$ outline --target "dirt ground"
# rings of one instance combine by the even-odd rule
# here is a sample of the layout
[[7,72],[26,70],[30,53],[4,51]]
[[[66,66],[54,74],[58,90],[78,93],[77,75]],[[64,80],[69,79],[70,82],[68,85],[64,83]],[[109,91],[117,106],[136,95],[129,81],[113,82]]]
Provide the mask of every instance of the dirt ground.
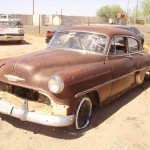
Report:
[[[60,128],[48,127],[40,125],[27,122],[21,122],[20,120],[1,114],[0,115],[0,150],[31,150],[70,150],[109,150],[150,150],[150,86],[150,82],[146,81],[144,84],[134,89],[130,92],[121,97],[112,103],[100,109],[95,109],[93,112],[93,116],[91,124],[86,130],[78,131],[71,131],[66,128]],[[25,42],[21,45],[13,43],[5,44],[7,43],[1,43],[0,48],[0,58],[15,56],[46,48],[44,37],[38,37],[26,35]]]

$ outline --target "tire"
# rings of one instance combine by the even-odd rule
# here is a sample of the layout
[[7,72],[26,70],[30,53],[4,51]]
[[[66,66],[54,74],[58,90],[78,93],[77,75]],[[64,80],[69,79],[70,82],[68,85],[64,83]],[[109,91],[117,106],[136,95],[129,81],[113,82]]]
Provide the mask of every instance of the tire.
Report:
[[141,44],[143,48],[144,45],[144,40],[141,40]]
[[90,123],[90,119],[92,112],[92,103],[89,97],[83,97],[80,102],[78,106],[76,111],[75,124],[75,129],[79,130],[82,129],[86,128],[89,124]]
[[150,71],[146,72],[145,76],[145,80],[150,80]]

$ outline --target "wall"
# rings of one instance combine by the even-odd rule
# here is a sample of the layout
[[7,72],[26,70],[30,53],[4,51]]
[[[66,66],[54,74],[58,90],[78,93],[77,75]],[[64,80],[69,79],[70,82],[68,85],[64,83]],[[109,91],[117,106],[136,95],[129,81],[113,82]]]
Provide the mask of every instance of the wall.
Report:
[[[76,16],[66,16],[62,15],[64,16],[57,15],[54,15],[50,16],[46,16],[46,23],[44,24],[49,25],[53,25],[68,24],[74,24],[76,25],[89,24],[87,23],[92,24],[96,24],[103,23],[105,22],[103,18],[100,19],[96,17],[92,17]],[[62,22],[61,20],[62,18]]]
[[23,15],[17,14],[12,16],[16,17],[14,18],[21,19],[24,25],[32,25],[33,23],[33,16],[31,15]]
[[41,25],[45,25],[46,19],[45,15],[33,15],[33,25],[38,26],[39,26],[39,23]]
[[[61,15],[63,16],[55,15],[40,15],[40,25],[52,25],[69,24],[81,25],[88,24],[102,24],[107,22],[108,21],[104,18],[91,17],[79,16],[67,16]],[[13,14],[14,17],[18,19],[21,19],[24,25],[32,25],[39,26],[39,15],[27,15],[17,14]],[[150,17],[147,17],[146,22],[145,20],[146,24],[150,24]],[[62,17],[62,22],[61,20]]]

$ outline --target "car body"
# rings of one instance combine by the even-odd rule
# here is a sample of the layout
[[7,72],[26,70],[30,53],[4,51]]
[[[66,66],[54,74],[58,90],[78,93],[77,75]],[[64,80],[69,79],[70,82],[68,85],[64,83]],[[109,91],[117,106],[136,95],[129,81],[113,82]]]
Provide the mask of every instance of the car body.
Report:
[[56,127],[75,125],[75,129],[83,129],[89,124],[93,106],[95,105],[99,107],[105,105],[124,93],[143,82],[145,77],[149,74],[150,68],[150,54],[148,51],[144,51],[140,41],[135,35],[128,31],[120,29],[108,27],[70,27],[72,28],[62,29],[54,35],[47,48],[41,51],[36,52],[16,57],[0,59],[0,112],[23,120],[50,126],[58,126]]
[[138,30],[139,29],[133,26],[129,26],[119,25],[115,25],[114,27],[127,30],[131,32],[137,36],[140,40],[142,45],[144,45],[144,35]]
[[20,20],[16,19],[12,19],[14,20],[4,21],[5,20],[1,21],[0,22],[0,41],[17,41],[21,42],[24,38],[24,31],[23,26]]
[[59,25],[56,29],[51,31],[47,31],[46,36],[45,42],[48,43],[49,43],[50,40],[55,33],[64,28],[67,28],[73,26],[71,25],[67,25],[61,24],[63,25]]

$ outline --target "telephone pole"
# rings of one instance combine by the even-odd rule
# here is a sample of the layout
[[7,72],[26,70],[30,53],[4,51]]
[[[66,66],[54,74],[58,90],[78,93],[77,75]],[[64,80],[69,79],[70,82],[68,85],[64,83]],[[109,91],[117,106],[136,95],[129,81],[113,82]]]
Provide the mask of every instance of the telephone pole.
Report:
[[[136,11],[136,19],[137,21],[138,13],[138,0],[137,0]],[[136,24],[136,21],[135,22]]]
[[33,1],[33,16],[34,14],[34,0]]
[[129,16],[130,18],[129,13],[129,0],[127,0],[127,26],[129,22]]

